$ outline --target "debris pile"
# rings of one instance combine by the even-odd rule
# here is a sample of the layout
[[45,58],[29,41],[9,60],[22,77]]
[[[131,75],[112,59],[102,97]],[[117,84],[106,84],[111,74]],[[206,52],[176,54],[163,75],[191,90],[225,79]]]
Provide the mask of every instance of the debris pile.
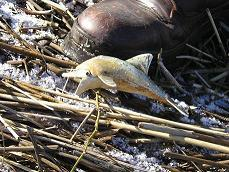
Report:
[[[210,11],[206,11],[210,17],[205,20],[211,20],[213,26],[217,22],[217,30],[213,30],[211,37],[195,46],[187,44],[188,51],[176,57],[176,60],[185,59],[184,63],[179,63],[180,67],[170,73],[166,68],[162,60],[158,61],[156,74],[151,77],[173,97],[178,106],[189,111],[189,116],[182,116],[172,108],[165,106],[141,96],[122,93],[112,93],[105,91],[90,90],[81,97],[74,95],[78,84],[71,80],[67,81],[60,75],[68,69],[73,69],[78,65],[76,62],[69,60],[62,50],[61,45],[64,38],[70,29],[74,19],[82,10],[93,3],[92,1],[56,1],[46,0],[8,1],[0,0],[0,49],[1,53],[0,66],[0,114],[1,138],[0,147],[1,171],[16,171],[20,170],[29,171],[190,171],[212,171],[229,169],[229,135],[228,131],[229,123],[229,105],[228,90],[229,80],[228,55],[221,53],[222,49],[228,52],[228,26],[224,21],[213,21]],[[223,36],[219,38],[225,46],[219,45],[216,32]],[[163,59],[163,53],[159,55],[159,59]]]

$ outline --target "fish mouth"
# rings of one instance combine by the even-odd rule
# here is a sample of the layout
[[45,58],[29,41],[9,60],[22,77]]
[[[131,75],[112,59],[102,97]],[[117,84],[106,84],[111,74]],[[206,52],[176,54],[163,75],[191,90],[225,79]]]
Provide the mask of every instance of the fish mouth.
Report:
[[62,73],[62,77],[71,78],[72,78],[76,81],[79,81],[84,78],[88,78],[89,76],[87,74],[88,71],[86,70],[82,70],[72,69],[68,71],[67,71],[64,73]]

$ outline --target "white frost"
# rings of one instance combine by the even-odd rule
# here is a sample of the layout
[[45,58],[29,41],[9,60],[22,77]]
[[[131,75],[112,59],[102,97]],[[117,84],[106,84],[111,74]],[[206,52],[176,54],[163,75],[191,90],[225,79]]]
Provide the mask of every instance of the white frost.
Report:
[[115,137],[112,139],[113,145],[118,146],[120,150],[115,149],[107,152],[107,154],[120,160],[124,162],[128,162],[129,163],[135,167],[135,171],[163,171],[167,171],[159,165],[160,161],[155,157],[147,157],[146,153],[144,152],[140,152],[138,148],[133,146],[131,146],[128,144],[126,139],[119,137]]

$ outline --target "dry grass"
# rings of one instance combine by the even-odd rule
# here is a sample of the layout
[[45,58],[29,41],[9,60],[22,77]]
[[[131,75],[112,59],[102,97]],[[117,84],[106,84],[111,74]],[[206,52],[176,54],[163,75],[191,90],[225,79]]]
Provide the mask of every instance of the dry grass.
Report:
[[[129,164],[106,155],[107,150],[115,149],[111,143],[113,136],[122,136],[129,137],[132,143],[140,143],[145,144],[149,142],[153,142],[155,138],[159,138],[159,142],[164,142],[177,147],[177,152],[166,152],[164,156],[173,158],[180,162],[181,166],[176,168],[168,166],[167,164],[162,164],[164,168],[172,171],[195,170],[204,171],[212,168],[223,169],[229,168],[228,160],[229,156],[229,135],[224,128],[205,128],[199,123],[191,124],[187,124],[179,120],[179,117],[173,112],[168,112],[162,117],[157,117],[150,114],[146,114],[111,105],[106,103],[106,97],[102,96],[100,98],[99,108],[93,108],[96,103],[94,99],[83,99],[66,92],[54,91],[27,83],[3,77],[0,82],[0,106],[1,136],[0,159],[5,163],[11,165],[11,168],[20,169],[26,171],[69,171],[75,162],[84,150],[84,143],[90,135],[90,133],[80,131],[81,127],[85,127],[92,132],[98,111],[100,112],[99,129],[91,140],[96,147],[92,146],[88,147],[87,151],[79,162],[79,167],[86,170],[101,171],[133,171],[135,167]],[[228,47],[223,46],[228,42],[228,37],[226,37],[225,24],[220,26],[220,34],[215,24],[209,10],[207,12],[214,30],[213,37],[197,47],[187,44],[188,52],[191,55],[180,56],[176,58],[186,59],[185,63],[181,63],[179,69],[171,73],[166,68],[162,61],[158,63],[160,70],[157,76],[161,73],[169,80],[171,90],[178,90],[182,93],[190,92],[190,86],[196,90],[196,94],[192,94],[193,100],[202,92],[215,95],[216,98],[222,98],[221,92],[225,93],[223,98],[229,101],[227,96],[229,88],[228,85],[229,79],[228,57],[226,53]],[[67,68],[73,68],[78,65],[74,61],[57,58],[57,55],[63,55],[61,48],[52,42],[47,41],[46,46],[50,48],[53,53],[48,53],[47,47],[38,48],[39,43],[31,45],[21,38],[17,33],[12,30],[7,22],[2,17],[1,24],[2,32],[8,33],[20,42],[21,46],[12,45],[7,42],[0,41],[0,49],[8,52],[21,54],[25,59],[18,61],[8,61],[8,63],[17,66],[22,65],[27,73],[35,65],[43,66],[41,72],[52,71],[58,76]],[[66,8],[48,0],[44,0],[38,3],[32,0],[28,0],[30,8],[23,9],[26,13],[36,15],[43,18],[51,23],[50,26],[56,33],[67,34],[72,24],[74,18],[70,11]],[[198,152],[182,151],[178,145],[195,146],[219,152],[215,154],[213,153],[207,157]],[[202,110],[201,112],[208,116],[217,118],[221,122],[228,123],[228,114],[218,114]],[[62,99],[93,105],[90,108],[83,108],[63,102]],[[192,79],[192,84],[188,83],[184,86],[179,83],[180,75],[187,80]],[[75,132],[70,124],[72,121],[82,123],[76,132]],[[198,117],[200,113],[190,108],[190,113],[194,119]],[[51,13],[61,19],[57,21],[51,21]],[[221,33],[225,33],[224,38],[220,38]],[[136,109],[137,104],[132,105],[132,109]],[[171,116],[178,119],[178,120],[171,120]],[[199,69],[194,66],[199,66]]]

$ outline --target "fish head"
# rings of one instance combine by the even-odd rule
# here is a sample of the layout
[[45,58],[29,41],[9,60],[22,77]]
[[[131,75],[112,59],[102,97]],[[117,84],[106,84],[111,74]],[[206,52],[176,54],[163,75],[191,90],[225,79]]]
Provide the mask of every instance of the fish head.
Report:
[[77,80],[78,79],[82,79],[87,77],[91,77],[91,75],[90,66],[86,63],[82,63],[75,68],[76,69],[70,69],[66,71],[68,72],[63,73],[62,76],[63,77],[73,78]]
[[86,91],[95,87],[95,83],[99,84],[98,83],[98,78],[96,76],[91,75],[90,65],[86,62],[79,64],[75,69],[71,69],[66,72],[62,74],[62,77],[72,78],[75,81],[79,82],[76,92],[76,95],[80,95]]
[[104,71],[102,66],[104,65],[105,66],[107,64],[103,64],[101,67],[102,60],[99,61],[95,59],[91,59],[89,60],[84,62],[79,65],[74,69],[68,72],[62,74],[63,78],[64,77],[74,78],[74,80],[79,82],[79,84],[76,91],[76,94],[79,95],[86,91],[90,89],[101,88],[107,89],[108,88],[116,88],[116,84],[113,79],[113,78],[107,75],[106,76],[107,71]]

